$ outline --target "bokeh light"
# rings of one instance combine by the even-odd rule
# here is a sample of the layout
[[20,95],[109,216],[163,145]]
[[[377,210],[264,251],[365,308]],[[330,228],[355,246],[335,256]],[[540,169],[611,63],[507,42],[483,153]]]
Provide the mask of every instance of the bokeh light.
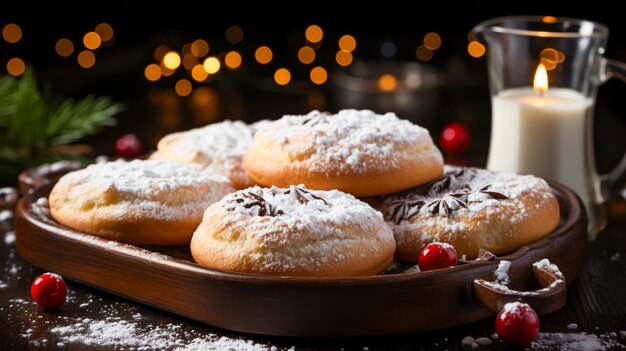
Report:
[[356,48],[356,39],[352,36],[348,34],[342,36],[339,40],[339,48],[344,51],[351,52],[355,50]]
[[164,55],[163,60],[163,64],[169,69],[173,70],[177,69],[180,65],[181,64],[181,60],[180,56],[177,52],[173,51],[169,51]]
[[469,55],[475,58],[479,58],[483,56],[485,54],[485,50],[486,50],[485,46],[480,43],[479,42],[474,40],[469,43],[467,47],[467,52],[468,50]]
[[425,35],[423,39],[423,43],[426,48],[432,51],[436,50],[440,48],[442,43],[441,38],[438,34],[434,32],[430,32]]
[[95,65],[96,59],[94,53],[88,50],[83,50],[78,54],[77,59],[79,65],[84,68],[90,68]]
[[209,51],[209,46],[208,44],[205,40],[201,39],[197,39],[191,44],[191,48],[190,49],[192,54],[197,57],[203,57],[207,55]]
[[317,25],[311,25],[306,29],[305,34],[305,36],[308,41],[312,43],[317,43],[321,41],[323,37],[323,31],[321,27]]
[[55,50],[58,55],[62,57],[69,57],[74,51],[74,46],[72,42],[68,39],[66,38],[62,38],[57,41],[55,45]]
[[433,56],[433,52],[424,45],[420,45],[416,50],[416,57],[420,60],[424,62],[431,60]]
[[324,84],[327,80],[328,75],[326,70],[322,67],[318,66],[313,68],[310,72],[310,78],[312,82],[318,85]]
[[187,53],[189,54],[184,55],[182,62],[183,66],[188,70],[192,70],[196,65],[200,63],[199,59],[191,53]]
[[107,42],[111,40],[113,38],[114,34],[113,28],[107,23],[100,23],[95,27],[95,31],[100,37],[103,42]]
[[265,46],[260,46],[262,47],[257,48],[255,52],[255,59],[261,64],[266,64],[272,61],[273,55],[272,51],[269,47]]
[[15,57],[7,61],[6,68],[8,73],[13,76],[19,76],[23,74],[25,70],[25,65],[24,61],[20,58]]
[[95,32],[89,32],[84,35],[83,40],[84,47],[90,50],[95,50],[99,48],[102,42],[101,37]]
[[314,49],[308,46],[304,46],[298,50],[298,57],[299,61],[305,64],[308,64],[312,63],[315,59],[316,55]]
[[336,53],[335,58],[337,63],[341,66],[347,66],[351,64],[353,60],[353,57],[351,53],[346,51],[340,50]]
[[18,25],[14,23],[10,23],[6,25],[5,25],[2,30],[2,35],[4,40],[9,43],[15,43],[21,40],[22,36],[22,31],[19,25]]
[[544,16],[542,19],[544,23],[555,23],[557,22],[557,18],[553,16]]
[[236,25],[235,25],[233,26],[232,26],[227,29],[225,34],[228,41],[233,44],[237,44],[241,42],[243,40],[244,36],[244,32],[242,28]]
[[188,96],[191,93],[192,89],[192,85],[190,81],[186,79],[181,79],[176,82],[175,86],[175,90],[178,95],[182,97]]
[[285,68],[279,68],[279,69],[275,71],[274,78],[275,82],[279,85],[283,86],[288,84],[290,82],[291,78],[291,74],[289,70]]
[[242,58],[240,54],[236,51],[231,51],[226,54],[224,60],[226,67],[232,70],[236,70],[240,66],[242,62]]
[[214,74],[218,72],[220,70],[221,66],[220,62],[217,57],[212,56],[205,59],[203,65],[205,71],[210,74]]
[[157,62],[161,62],[166,53],[167,53],[171,50],[170,49],[168,46],[162,45],[158,47],[157,47],[154,52],[154,60]]
[[160,66],[159,66],[161,70],[161,74],[166,77],[168,77],[172,75],[175,71],[174,69],[171,69],[165,66],[163,62],[161,62]]
[[149,64],[144,70],[144,74],[147,79],[152,82],[157,81],[161,78],[162,74],[161,69],[158,64]]
[[396,55],[397,49],[396,45],[392,42],[385,42],[381,45],[380,49],[381,55],[387,58],[395,57],[394,56]]
[[384,91],[388,92],[393,91],[397,88],[398,83],[397,79],[394,75],[390,74],[382,74],[378,81],[378,85],[381,90]]
[[191,75],[194,80],[200,82],[205,81],[208,77],[209,75],[202,64],[197,64],[199,65],[194,66],[191,71]]

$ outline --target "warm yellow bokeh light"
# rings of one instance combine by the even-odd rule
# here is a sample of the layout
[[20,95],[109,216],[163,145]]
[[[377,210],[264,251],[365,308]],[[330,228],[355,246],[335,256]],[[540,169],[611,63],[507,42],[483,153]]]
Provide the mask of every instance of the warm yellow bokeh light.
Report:
[[426,48],[432,51],[436,50],[440,48],[442,43],[441,38],[438,34],[434,32],[430,32],[425,35],[423,39],[423,43]]
[[62,38],[57,41],[55,45],[55,50],[58,55],[62,57],[66,57],[70,56],[73,52],[74,50],[74,46],[72,42],[68,39],[66,38]]
[[238,26],[235,25],[230,27],[226,30],[226,38],[230,43],[237,44],[241,42],[243,40],[244,36],[244,32],[242,28]]
[[183,56],[183,57],[188,54],[191,54],[191,51],[192,43],[190,42],[184,44],[181,50],[181,56]]
[[486,50],[485,46],[480,43],[477,41],[471,41],[468,45],[467,50],[470,55],[471,56],[475,58],[479,58],[483,56],[485,54],[485,50]]
[[79,65],[84,68],[89,68],[93,66],[94,66],[96,59],[94,53],[88,50],[83,50],[78,54],[77,59]]
[[198,64],[192,68],[191,73],[192,78],[196,81],[201,82],[207,79],[209,74],[207,73],[202,64]]
[[236,51],[231,51],[225,55],[224,61],[226,66],[230,69],[233,70],[238,69],[242,62],[242,58],[241,55]]
[[214,74],[218,72],[220,70],[221,66],[220,62],[217,57],[212,56],[205,59],[203,65],[205,71],[210,74]]
[[177,52],[173,51],[169,51],[164,55],[163,60],[163,64],[169,69],[173,70],[177,69],[180,65],[181,64],[181,60],[180,56]]
[[398,83],[397,79],[394,75],[390,74],[382,74],[378,81],[378,85],[381,90],[386,92],[393,91],[397,88]]
[[187,53],[183,58],[182,63],[184,67],[188,70],[190,70],[198,64],[200,63],[199,59],[191,53]]
[[19,76],[23,74],[25,70],[25,65],[24,61],[20,58],[15,57],[17,58],[12,58],[7,62],[6,67],[8,73],[13,76]]
[[109,41],[113,38],[114,34],[113,28],[107,23],[99,23],[95,28],[95,32],[100,36],[101,40],[105,42]]
[[353,60],[353,57],[351,53],[346,51],[340,50],[336,53],[336,54],[335,58],[337,63],[341,66],[347,66],[351,64]]
[[317,25],[311,25],[306,29],[305,34],[305,36],[308,41],[312,43],[317,43],[321,41],[323,37],[323,32],[322,28]]
[[555,23],[557,22],[557,18],[553,16],[544,16],[542,20],[543,20],[544,23]]
[[327,80],[328,75],[326,70],[322,67],[318,66],[313,68],[310,72],[310,78],[312,82],[318,85],[324,84]]
[[191,53],[197,57],[203,57],[208,54],[209,50],[209,46],[207,42],[205,40],[201,39],[196,39],[191,45]]
[[356,39],[352,36],[348,34],[342,36],[339,40],[339,48],[344,51],[351,52],[355,50],[356,48]]
[[425,62],[431,60],[433,56],[433,52],[424,45],[420,45],[416,50],[416,57],[420,60]]
[[146,78],[150,81],[156,81],[160,79],[162,74],[161,69],[157,64],[149,64],[144,70],[144,74]]
[[178,95],[182,97],[188,96],[191,93],[192,89],[192,85],[190,81],[186,79],[180,79],[175,85],[175,90]]
[[269,47],[265,46],[260,46],[262,47],[257,48],[255,52],[255,58],[259,63],[264,64],[271,62],[273,55],[272,51]]
[[291,74],[289,70],[285,68],[280,68],[275,72],[274,77],[274,79],[277,84],[282,86],[286,85],[290,82],[291,78]]
[[2,30],[2,35],[4,40],[9,43],[15,43],[22,39],[22,31],[19,25],[12,23],[8,23],[10,24],[5,25]]
[[89,32],[84,35],[83,40],[84,47],[90,50],[95,50],[99,48],[100,46],[102,41],[100,36],[95,32]]
[[312,48],[308,46],[304,46],[298,50],[298,57],[299,61],[305,64],[309,64],[313,62],[314,61],[316,56],[315,52]]

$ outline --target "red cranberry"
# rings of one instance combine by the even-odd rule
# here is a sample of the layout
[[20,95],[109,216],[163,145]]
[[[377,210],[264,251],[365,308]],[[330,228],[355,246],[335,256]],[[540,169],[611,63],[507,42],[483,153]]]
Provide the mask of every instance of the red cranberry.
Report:
[[116,154],[121,157],[126,158],[135,158],[139,156],[143,153],[143,148],[141,142],[137,136],[133,134],[126,134],[119,138],[116,142]]
[[31,294],[35,302],[45,309],[51,309],[59,307],[65,302],[67,290],[66,285],[63,279],[60,275],[48,272],[37,277],[33,282],[31,286]]
[[523,347],[527,346],[537,337],[539,330],[539,318],[533,309],[527,304],[517,302],[513,302],[505,305],[496,318],[496,330],[503,342],[507,345],[518,347]]
[[427,245],[420,253],[418,260],[418,264],[421,271],[426,271],[450,267],[457,265],[457,255],[456,251],[452,245],[445,243],[434,242]]
[[457,122],[447,124],[443,129],[440,135],[440,143],[442,147],[446,152],[453,153],[461,153],[465,151],[469,148],[471,139],[469,130],[462,124]]

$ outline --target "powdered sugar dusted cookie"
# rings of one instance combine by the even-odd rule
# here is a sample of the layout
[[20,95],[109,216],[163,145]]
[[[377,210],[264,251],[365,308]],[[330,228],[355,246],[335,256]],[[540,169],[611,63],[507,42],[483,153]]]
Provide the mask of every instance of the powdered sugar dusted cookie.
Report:
[[427,130],[408,121],[399,119],[393,112],[380,115],[368,110],[343,110],[334,115],[313,110],[307,115],[294,116],[286,115],[255,134],[252,144],[244,156],[244,166],[250,178],[260,185],[286,187],[297,184],[303,184],[309,188],[323,190],[337,189],[358,196],[371,196],[392,193],[425,183],[441,176],[443,172],[443,161],[441,153],[434,144]]
[[261,121],[251,125],[247,125],[240,121],[232,121],[228,120],[199,128],[187,131],[170,134],[162,138],[157,145],[157,151],[151,155],[150,159],[170,160],[185,164],[197,164],[203,167],[208,171],[225,176],[231,180],[236,188],[241,189],[254,185],[245,172],[242,165],[242,156],[251,143],[254,132],[268,124],[268,121]]
[[392,228],[398,245],[396,255],[399,260],[416,263],[422,248],[432,241],[446,242],[453,245],[459,255],[465,255],[469,258],[476,258],[481,247],[495,254],[507,253],[547,235],[557,227],[560,217],[558,201],[545,181],[534,176],[492,172],[483,169],[446,167],[446,174],[440,179],[404,192],[385,197],[381,204],[375,205],[385,216],[386,221]]
[[197,263],[213,268],[252,273],[298,276],[357,276],[378,274],[386,269],[392,262],[395,245],[393,235],[380,213],[351,195],[338,191],[317,191],[298,186],[286,188],[266,188],[254,187],[231,194],[208,208],[200,225],[194,234],[191,243],[191,252]]
[[127,243],[168,245],[189,243],[193,232],[200,222],[204,211],[207,207],[233,191],[232,183],[225,177],[206,173],[200,167],[193,165],[183,165],[169,161],[150,161],[137,160],[129,162],[121,161],[100,163],[69,173],[62,177],[54,187],[49,197],[51,215],[57,222],[79,231]]

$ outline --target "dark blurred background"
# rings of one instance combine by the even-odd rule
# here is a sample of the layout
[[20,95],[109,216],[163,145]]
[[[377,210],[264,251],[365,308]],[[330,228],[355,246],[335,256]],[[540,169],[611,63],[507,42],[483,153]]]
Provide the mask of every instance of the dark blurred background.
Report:
[[[89,94],[108,95],[127,106],[117,117],[118,124],[80,142],[90,147],[92,155],[114,155],[116,138],[127,133],[135,133],[149,151],[164,134],[227,119],[257,120],[278,118],[284,114],[305,113],[312,109],[335,111],[342,108],[369,108],[381,112],[392,111],[429,129],[436,141],[443,126],[450,122],[460,122],[468,128],[472,137],[470,149],[465,153],[445,156],[449,162],[484,165],[489,141],[490,111],[484,48],[468,34],[474,25],[489,18],[507,15],[547,15],[588,19],[606,24],[612,30],[605,56],[626,62],[626,23],[621,18],[570,6],[560,9],[553,4],[527,5],[514,11],[491,11],[486,4],[476,3],[463,7],[449,3],[414,3],[418,10],[407,9],[406,3],[382,2],[374,6],[362,1],[345,1],[340,3],[292,2],[286,4],[230,2],[226,3],[205,2],[201,5],[182,1],[156,4],[93,2],[70,6],[51,4],[6,5],[0,13],[0,27],[16,24],[8,28],[0,44],[1,75],[21,76],[25,66],[32,67],[38,81],[54,95],[81,98]],[[597,163],[600,172],[606,172],[618,162],[626,148],[626,86],[617,81],[611,81],[600,88],[595,125]]]

